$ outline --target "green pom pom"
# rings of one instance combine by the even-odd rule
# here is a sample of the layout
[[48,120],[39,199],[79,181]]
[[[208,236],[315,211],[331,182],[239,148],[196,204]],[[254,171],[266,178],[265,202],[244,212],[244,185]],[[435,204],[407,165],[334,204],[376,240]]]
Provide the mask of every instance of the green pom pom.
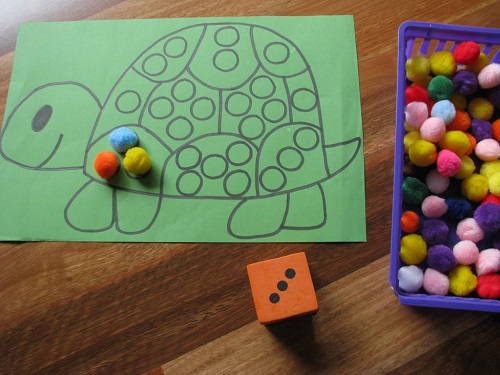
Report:
[[425,183],[416,178],[412,177],[406,177],[403,182],[402,188],[403,196],[403,201],[408,204],[417,206],[421,204],[425,198],[429,195],[429,190]]
[[453,93],[454,89],[452,81],[446,77],[441,75],[438,75],[432,79],[429,83],[428,88],[428,92],[430,97],[438,101],[442,100],[449,99]]

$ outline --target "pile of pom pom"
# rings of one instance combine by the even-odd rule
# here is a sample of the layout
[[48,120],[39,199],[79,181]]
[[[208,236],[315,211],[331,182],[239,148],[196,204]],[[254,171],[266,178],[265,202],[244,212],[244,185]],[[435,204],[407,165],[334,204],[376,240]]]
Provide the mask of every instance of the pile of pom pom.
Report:
[[500,64],[490,62],[477,43],[467,41],[455,45],[452,51],[437,51],[428,56],[416,55],[406,61],[406,78],[410,81],[405,92],[405,134],[404,141],[406,163],[402,188],[404,211],[401,218],[400,265],[398,273],[399,288],[406,293],[424,293],[443,296],[452,295],[462,297],[469,296],[500,300]]
[[[144,149],[137,146],[139,142],[138,134],[126,127],[118,127],[109,133],[109,142],[113,149],[119,154],[125,154],[122,162],[125,170],[132,175],[136,177],[143,177],[150,171],[152,164],[150,157]],[[115,153],[106,150],[98,153],[94,160],[94,168],[98,176],[109,181],[118,171],[120,167],[120,160]]]

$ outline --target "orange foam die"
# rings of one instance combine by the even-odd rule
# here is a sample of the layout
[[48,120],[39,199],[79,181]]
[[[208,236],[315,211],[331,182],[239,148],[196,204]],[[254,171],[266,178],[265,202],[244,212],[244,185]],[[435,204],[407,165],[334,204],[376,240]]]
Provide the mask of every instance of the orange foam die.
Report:
[[247,265],[247,270],[258,319],[262,324],[266,324],[273,323],[288,318],[314,313],[318,311],[318,305],[315,291],[305,253],[301,252],[299,253]]

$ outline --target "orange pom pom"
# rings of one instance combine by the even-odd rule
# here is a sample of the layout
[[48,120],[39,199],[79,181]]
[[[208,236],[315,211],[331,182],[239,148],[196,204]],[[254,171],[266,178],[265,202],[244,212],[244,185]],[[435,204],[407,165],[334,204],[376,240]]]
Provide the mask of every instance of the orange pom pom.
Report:
[[470,147],[465,153],[465,155],[470,155],[474,150],[476,146],[477,142],[474,136],[471,134],[467,132],[464,132],[464,133],[468,138],[471,146]]
[[500,142],[500,119],[496,119],[492,124],[492,134],[493,138],[499,142]]
[[468,130],[471,125],[471,119],[469,115],[466,111],[460,110],[456,110],[456,112],[454,120],[447,126],[448,130],[457,130],[464,131]]
[[400,226],[402,231],[406,233],[413,233],[417,231],[419,227],[420,224],[418,215],[415,212],[411,211],[405,211],[402,215],[400,222]]
[[94,168],[98,175],[104,179],[108,179],[112,177],[118,170],[120,164],[118,159],[116,155],[112,152],[108,151],[101,151],[96,157],[94,161]]

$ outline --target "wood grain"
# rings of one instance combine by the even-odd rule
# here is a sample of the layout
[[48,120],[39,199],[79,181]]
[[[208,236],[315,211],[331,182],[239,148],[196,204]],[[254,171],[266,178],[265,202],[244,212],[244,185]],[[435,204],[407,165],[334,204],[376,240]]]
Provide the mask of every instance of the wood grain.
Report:
[[[474,312],[422,309],[400,306],[388,283],[388,256],[390,245],[393,140],[395,112],[397,33],[398,26],[408,19],[499,28],[500,8],[497,0],[431,2],[427,0],[417,2],[305,0],[233,1],[228,0],[130,1],[111,0],[86,2],[55,0],[44,2],[24,0],[2,5],[0,49],[0,114],[3,118],[13,60],[16,28],[19,22],[29,20],[49,21],[57,20],[264,15],[354,14],[355,20],[363,117],[368,243],[254,244],[167,244],[13,242],[0,245],[0,374],[215,374],[263,374],[288,373],[305,374],[382,373],[497,374],[500,367],[500,319],[498,315]],[[306,251],[318,296],[319,312],[314,316],[287,321],[268,328],[257,323],[245,268],[247,264],[300,251]]]

